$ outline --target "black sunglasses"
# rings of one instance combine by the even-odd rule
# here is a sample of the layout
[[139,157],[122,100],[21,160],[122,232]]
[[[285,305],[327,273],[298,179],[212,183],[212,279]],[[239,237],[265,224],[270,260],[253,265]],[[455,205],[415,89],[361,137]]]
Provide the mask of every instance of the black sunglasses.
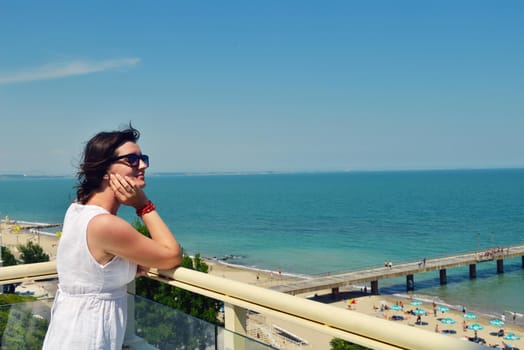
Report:
[[140,154],[136,154],[132,153],[132,154],[123,155],[121,156],[117,156],[112,158],[112,161],[116,161],[118,160],[125,159],[128,165],[132,167],[138,167],[141,159],[144,162],[147,167],[149,167],[149,157],[148,155]]

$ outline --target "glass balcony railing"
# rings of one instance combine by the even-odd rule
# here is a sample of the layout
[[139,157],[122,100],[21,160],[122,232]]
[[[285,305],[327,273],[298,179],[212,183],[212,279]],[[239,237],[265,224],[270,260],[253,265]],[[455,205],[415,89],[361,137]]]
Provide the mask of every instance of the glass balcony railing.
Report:
[[[131,343],[133,338],[138,338],[140,343],[141,342],[150,346],[146,348],[165,350],[172,349],[195,349],[218,350],[226,350],[226,345],[229,340],[236,344],[242,344],[241,348],[247,350],[269,350],[274,348],[265,344],[235,333],[228,331],[223,328],[211,323],[196,318],[172,308],[156,303],[142,297],[134,296],[134,305],[135,309],[134,316],[134,330],[132,329],[126,337],[126,343]],[[134,345],[133,349],[138,348]]]
[[41,349],[42,345],[49,322],[50,308],[53,300],[41,300],[4,305],[0,306],[0,335],[1,349],[18,350],[37,350]]
[[[241,344],[241,348],[247,350],[268,350],[276,348],[241,335],[230,332],[221,327],[201,320],[174,309],[138,296],[129,295],[134,299],[134,317],[130,317],[133,326],[126,335],[126,349],[156,349],[160,350],[185,349],[226,350],[227,341],[231,341],[235,344]],[[41,349],[49,321],[52,298],[34,301],[4,305],[0,307],[0,324],[4,327],[0,329],[0,348],[12,350],[37,350]]]
[[[166,284],[224,302],[223,318],[225,327],[220,328],[171,308],[134,295],[134,284],[130,284],[128,304],[128,323],[124,343],[126,349],[134,350],[153,349],[252,350],[265,349],[308,350],[312,349],[309,344],[273,324],[270,329],[252,325],[263,324],[266,317],[287,322],[312,332],[318,332],[329,338],[338,338],[373,349],[393,350],[398,349],[486,349],[478,344],[404,325],[358,313],[349,313],[345,310],[302,298],[247,284],[183,268],[168,271],[150,270],[148,277]],[[47,328],[52,300],[45,299],[37,301],[7,305],[0,308],[1,340],[1,349],[39,349]],[[49,262],[0,268],[0,285],[28,281],[56,278],[56,266],[54,262]],[[276,329],[276,335],[284,337],[280,342],[274,337]],[[318,350],[326,350],[329,346],[324,346]]]

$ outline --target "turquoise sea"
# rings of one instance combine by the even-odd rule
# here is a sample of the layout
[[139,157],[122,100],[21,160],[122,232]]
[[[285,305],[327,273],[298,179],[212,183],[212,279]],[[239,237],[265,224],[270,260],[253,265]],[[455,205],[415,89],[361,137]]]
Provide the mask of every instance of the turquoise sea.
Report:
[[[206,257],[223,259],[230,263],[270,270],[282,269],[286,273],[308,275],[347,271],[382,265],[386,260],[398,263],[524,243],[524,169],[495,169],[491,170],[462,170],[273,174],[225,175],[152,175],[148,177],[146,191],[188,254],[200,253]],[[496,274],[495,262],[478,265],[478,277],[472,281],[468,277],[467,268],[448,270],[448,285],[439,286],[437,272],[415,275],[415,293],[422,297],[437,298],[453,306],[466,305],[473,310],[498,314],[511,310],[524,314],[524,271],[519,258],[504,261],[505,274]],[[66,208],[74,197],[74,179],[61,177],[20,177],[0,176],[0,216],[9,215],[11,219],[42,222],[61,222]],[[379,281],[380,293],[405,293],[405,279]],[[132,210],[126,207],[120,214],[131,221],[136,220]]]

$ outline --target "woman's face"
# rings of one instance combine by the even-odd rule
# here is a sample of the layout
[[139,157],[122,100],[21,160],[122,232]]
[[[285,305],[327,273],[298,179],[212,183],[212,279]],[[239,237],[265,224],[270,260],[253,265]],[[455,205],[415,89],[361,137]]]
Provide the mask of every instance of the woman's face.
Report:
[[[141,188],[145,187],[145,170],[148,166],[142,154],[139,146],[133,142],[127,142],[116,149],[116,156],[121,158],[112,163],[108,170],[109,173],[117,173],[123,176],[127,176],[134,180],[137,186]],[[130,157],[122,157],[122,156],[130,155]],[[134,160],[135,164],[130,163]]]

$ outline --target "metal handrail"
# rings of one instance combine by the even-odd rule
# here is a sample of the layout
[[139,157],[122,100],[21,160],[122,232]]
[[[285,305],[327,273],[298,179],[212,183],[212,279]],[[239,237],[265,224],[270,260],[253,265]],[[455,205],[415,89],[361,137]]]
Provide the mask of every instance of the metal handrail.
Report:
[[57,277],[56,261],[50,261],[48,262],[16,265],[1,267],[0,270],[0,285],[23,282],[27,281],[48,279]]
[[[207,274],[184,268],[179,268],[174,270],[160,270],[151,269],[147,276],[153,279],[193,292],[216,299],[243,309],[251,310],[280,319],[290,321],[298,325],[374,349],[383,349],[387,350],[396,349],[485,349],[480,345],[474,343],[381,319],[356,312],[339,308],[260,287]],[[52,262],[0,268],[0,284],[11,283],[17,275],[19,279],[45,279],[56,274],[56,264]]]

